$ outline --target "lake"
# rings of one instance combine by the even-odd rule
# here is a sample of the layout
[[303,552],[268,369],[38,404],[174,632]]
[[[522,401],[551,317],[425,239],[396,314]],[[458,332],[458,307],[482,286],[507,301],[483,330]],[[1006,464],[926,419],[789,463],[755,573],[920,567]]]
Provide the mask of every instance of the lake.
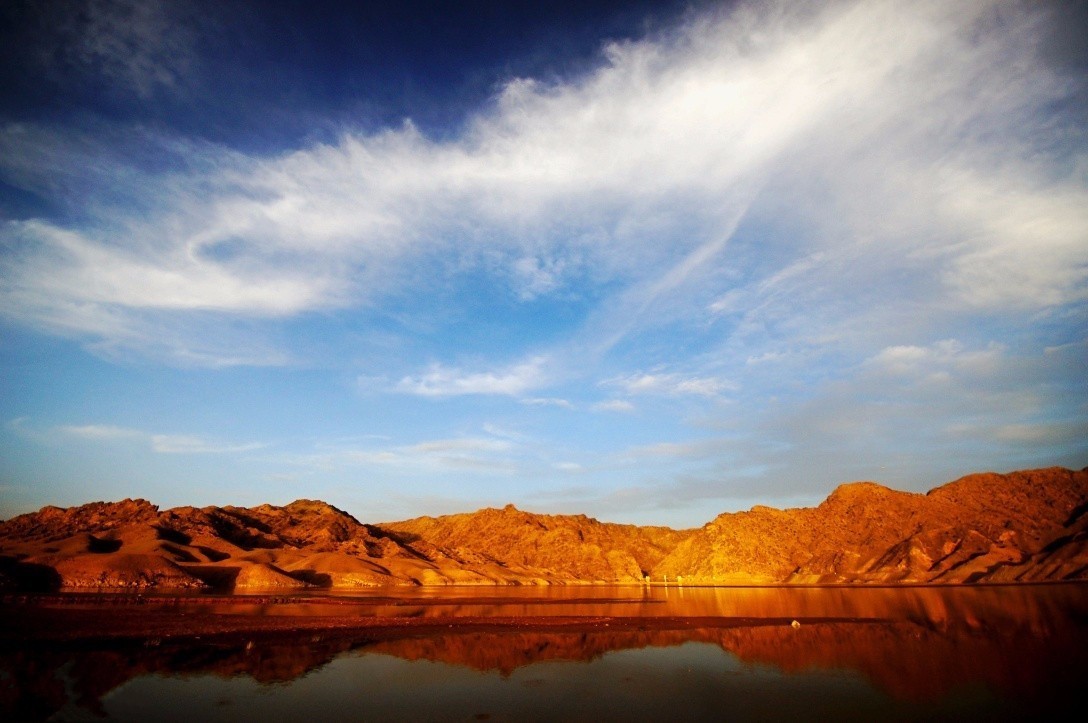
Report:
[[[282,624],[275,634],[121,637],[83,635],[80,639],[7,642],[0,652],[0,712],[16,718],[68,720],[485,720],[1023,720],[1051,713],[1079,699],[1088,674],[1088,584],[956,587],[788,587],[732,588],[607,586],[388,589],[332,594],[145,599],[139,606],[113,605],[108,615],[138,619],[153,608],[177,621],[216,621],[224,629],[258,620]],[[72,597],[52,604],[60,616],[102,608],[99,599]],[[293,621],[317,627],[292,630]]]

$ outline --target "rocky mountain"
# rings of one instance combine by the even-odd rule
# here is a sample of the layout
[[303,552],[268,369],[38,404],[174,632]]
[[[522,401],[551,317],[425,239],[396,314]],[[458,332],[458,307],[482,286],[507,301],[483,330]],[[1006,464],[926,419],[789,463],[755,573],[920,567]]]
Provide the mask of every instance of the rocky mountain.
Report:
[[758,507],[746,512],[723,514],[680,543],[655,567],[655,573],[697,582],[788,583],[909,582],[1002,582],[1088,578],[1088,471],[1051,468],[1006,474],[975,474],[939,487],[926,494],[900,492],[869,482],[841,485],[819,507],[782,510]]
[[256,590],[394,585],[529,584],[638,581],[684,534],[668,529],[605,524],[583,516],[558,517],[520,512],[511,507],[443,518],[425,518],[383,526],[364,524],[349,514],[323,502],[300,499],[285,506],[178,508],[161,511],[146,500],[126,500],[114,503],[97,502],[68,509],[50,507],[0,523],[0,584],[9,588],[210,588]]
[[67,509],[50,507],[0,523],[0,586],[10,588],[214,588],[243,590],[394,585],[632,583],[647,577],[692,583],[764,583],[1007,582],[1088,578],[1088,472],[1055,468],[1012,473],[971,475],[923,494],[898,492],[870,482],[841,485],[818,507],[781,510],[764,507],[721,515],[700,529],[687,531],[606,523],[581,515],[541,515],[508,507],[382,524],[367,524],[322,501],[299,500],[285,506],[178,508],[161,511],[148,501],[97,502]]

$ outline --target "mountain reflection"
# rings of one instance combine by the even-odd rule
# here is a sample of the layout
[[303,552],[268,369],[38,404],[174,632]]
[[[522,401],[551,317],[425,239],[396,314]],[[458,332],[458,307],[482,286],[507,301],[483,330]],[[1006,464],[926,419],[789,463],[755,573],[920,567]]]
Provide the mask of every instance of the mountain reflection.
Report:
[[[290,683],[344,655],[387,655],[407,661],[427,661],[505,676],[538,662],[591,662],[614,651],[662,648],[694,642],[714,644],[746,665],[771,666],[784,674],[801,675],[820,670],[852,670],[893,700],[932,701],[979,685],[1013,699],[1031,700],[1076,690],[1088,667],[1088,589],[1081,585],[952,589],[719,589],[653,590],[625,600],[614,597],[549,597],[553,592],[514,600],[429,598],[396,607],[396,615],[421,615],[452,620],[446,628],[406,629],[397,634],[310,632],[280,635],[270,640],[200,641],[26,645],[0,653],[0,712],[16,719],[37,719],[75,708],[103,715],[102,698],[128,681],[147,675],[247,677],[262,683]],[[483,631],[457,628],[455,617],[477,617],[524,615],[525,626]],[[599,614],[610,626],[559,630],[547,618]]]

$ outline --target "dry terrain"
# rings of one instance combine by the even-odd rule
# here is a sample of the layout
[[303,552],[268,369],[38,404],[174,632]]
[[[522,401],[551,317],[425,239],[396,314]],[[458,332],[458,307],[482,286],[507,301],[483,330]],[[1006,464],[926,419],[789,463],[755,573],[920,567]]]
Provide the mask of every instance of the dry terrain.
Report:
[[971,475],[921,494],[899,492],[868,481],[842,485],[817,507],[780,510],[764,507],[721,515],[700,529],[686,530],[605,523],[580,515],[544,515],[506,508],[369,525],[326,503],[301,499],[285,506],[178,508],[163,511],[145,500],[97,502],[67,509],[50,507],[0,523],[0,587],[17,590],[89,589],[93,588],[267,590],[394,585],[634,583],[649,577],[705,584],[828,583],[940,583],[1050,581],[1088,578],[1088,470],[1049,469]]

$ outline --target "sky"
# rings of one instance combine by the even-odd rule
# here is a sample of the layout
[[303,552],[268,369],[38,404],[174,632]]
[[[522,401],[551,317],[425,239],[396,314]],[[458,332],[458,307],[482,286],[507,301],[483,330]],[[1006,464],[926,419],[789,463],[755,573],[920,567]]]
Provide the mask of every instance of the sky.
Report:
[[325,500],[370,523],[505,505],[546,513],[584,513],[602,520],[692,528],[727,510],[815,505],[840,483],[863,479],[920,492],[972,472],[1088,464],[1088,8],[1077,2],[775,2],[267,2],[14,0],[0,6],[0,514],[141,496],[163,507]]

